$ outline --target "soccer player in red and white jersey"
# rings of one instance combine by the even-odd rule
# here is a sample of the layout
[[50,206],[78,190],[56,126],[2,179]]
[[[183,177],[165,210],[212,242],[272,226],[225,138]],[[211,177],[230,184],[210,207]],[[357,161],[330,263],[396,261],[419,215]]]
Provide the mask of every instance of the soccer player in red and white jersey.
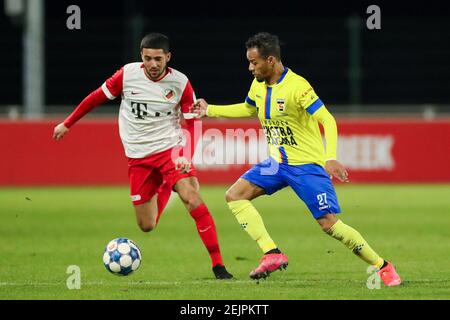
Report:
[[[226,269],[222,260],[214,221],[199,193],[199,184],[196,176],[196,172],[191,163],[192,155],[195,148],[194,133],[194,122],[199,121],[188,113],[195,100],[195,94],[187,77],[182,73],[167,66],[171,58],[168,36],[157,33],[150,33],[143,38],[140,45],[142,62],[126,64],[111,77],[104,82],[102,86],[88,95],[66,119],[55,127],[53,138],[59,140],[64,137],[73,125],[96,106],[121,96],[119,116],[119,132],[128,161],[131,197],[134,207],[138,224],[142,231],[149,232],[155,228],[161,214],[169,199],[172,189],[176,191],[195,222],[200,236],[211,257],[214,275],[218,279],[229,279],[233,277]],[[180,125],[181,113],[183,113],[189,135],[185,136]]]

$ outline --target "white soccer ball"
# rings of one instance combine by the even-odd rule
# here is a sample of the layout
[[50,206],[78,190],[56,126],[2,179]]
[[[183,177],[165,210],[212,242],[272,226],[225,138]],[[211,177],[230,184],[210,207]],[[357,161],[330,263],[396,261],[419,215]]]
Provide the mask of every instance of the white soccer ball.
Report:
[[136,243],[129,239],[125,238],[117,238],[109,242],[106,247],[103,256],[103,262],[107,270],[116,275],[124,276],[129,275],[138,269],[141,263],[142,256],[140,251]]

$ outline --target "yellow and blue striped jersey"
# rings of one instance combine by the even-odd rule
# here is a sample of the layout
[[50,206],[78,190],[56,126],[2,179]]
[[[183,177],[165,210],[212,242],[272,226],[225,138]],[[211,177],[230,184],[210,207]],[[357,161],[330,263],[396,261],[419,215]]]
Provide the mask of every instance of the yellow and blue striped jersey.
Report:
[[[336,159],[337,139],[337,127],[334,119],[307,81],[287,68],[285,68],[278,81],[274,84],[269,86],[264,82],[253,81],[247,97],[243,103],[230,105],[209,105],[205,113],[210,117],[226,117],[233,118],[253,116],[257,115],[265,131],[271,157],[281,163],[292,165],[298,165],[314,163],[324,166],[326,161]],[[319,127],[319,121],[324,128],[326,143],[326,152]]]
[[245,102],[249,106],[254,108],[265,132],[271,156],[279,162],[294,165],[314,163],[324,166],[325,162],[325,151],[318,123],[311,115],[323,105],[311,86],[306,80],[286,67],[276,84],[269,86],[264,82],[259,82],[255,79],[252,84]]

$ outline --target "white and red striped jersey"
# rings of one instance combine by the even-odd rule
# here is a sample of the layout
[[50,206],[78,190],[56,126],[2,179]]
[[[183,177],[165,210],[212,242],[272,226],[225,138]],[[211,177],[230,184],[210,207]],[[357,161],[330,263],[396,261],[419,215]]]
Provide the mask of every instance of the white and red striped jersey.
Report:
[[130,158],[140,158],[178,146],[184,145],[183,134],[180,123],[181,112],[188,113],[190,107],[195,99],[194,91],[187,77],[182,73],[172,68],[168,68],[164,77],[157,81],[150,80],[145,72],[143,63],[130,63],[121,68],[111,77],[105,81],[101,87],[104,94],[111,100],[121,95],[121,101],[119,115],[119,131],[126,155]]
[[[119,96],[122,98],[119,115],[119,130],[126,155],[130,158],[143,158],[152,154],[164,151],[177,146],[184,146],[179,155],[191,159],[199,136],[194,134],[195,123],[200,119],[193,119],[193,115],[189,113],[189,108],[195,100],[195,95],[192,87],[187,77],[175,69],[167,68],[166,74],[159,81],[154,81],[148,78],[143,63],[130,63],[121,68],[100,87],[89,94],[64,121],[64,125],[69,128],[95,107]],[[190,135],[190,143],[186,145],[180,122],[182,112],[186,121],[186,128]]]

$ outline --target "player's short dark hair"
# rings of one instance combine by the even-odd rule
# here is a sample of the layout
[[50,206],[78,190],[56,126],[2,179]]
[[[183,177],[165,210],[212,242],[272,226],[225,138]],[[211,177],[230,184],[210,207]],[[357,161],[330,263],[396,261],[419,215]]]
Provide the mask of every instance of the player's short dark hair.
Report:
[[281,55],[280,44],[278,36],[265,32],[261,32],[255,35],[254,35],[247,40],[246,45],[247,49],[253,48],[257,48],[260,54],[263,58],[267,58],[269,56],[274,56],[277,60],[281,60]]
[[143,39],[141,40],[140,49],[142,52],[142,49],[146,48],[155,49],[161,49],[166,53],[168,53],[170,49],[169,43],[169,39],[166,35],[158,33],[150,33],[146,35],[145,35]]

